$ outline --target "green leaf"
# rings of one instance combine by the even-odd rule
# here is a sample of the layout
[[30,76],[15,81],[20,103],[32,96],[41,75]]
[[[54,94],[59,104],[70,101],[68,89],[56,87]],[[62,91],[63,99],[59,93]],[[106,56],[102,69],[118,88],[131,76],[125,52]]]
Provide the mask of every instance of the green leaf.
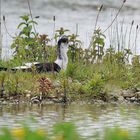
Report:
[[36,36],[37,34],[35,32],[31,32],[32,35]]
[[25,16],[20,16],[20,18],[21,18],[27,22],[29,19],[29,15],[23,15]]
[[23,35],[24,34],[22,30],[19,34],[19,36]]
[[27,26],[29,27],[24,27],[21,33],[19,34],[22,35],[23,34],[27,36],[30,35],[31,29],[32,31],[32,26]]
[[27,23],[30,24],[32,23],[37,25],[39,24],[35,21],[32,20]]
[[16,48],[16,44],[14,42],[11,46],[11,49]]
[[21,22],[18,26],[17,28],[19,29],[22,25],[26,25],[25,26],[27,25],[26,22]]

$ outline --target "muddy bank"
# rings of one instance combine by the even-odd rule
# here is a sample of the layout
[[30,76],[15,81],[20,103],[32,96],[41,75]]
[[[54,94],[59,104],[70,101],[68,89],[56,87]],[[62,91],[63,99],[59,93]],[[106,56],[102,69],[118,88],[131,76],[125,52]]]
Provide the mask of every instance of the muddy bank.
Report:
[[140,104],[140,89],[128,89],[126,90],[117,90],[111,93],[105,94],[103,95],[105,96],[101,96],[94,98],[93,98],[90,100],[88,101],[92,103],[97,103],[101,104],[106,103],[121,104]]
[[39,95],[31,96],[30,93],[22,95],[23,94],[9,95],[11,96],[5,95],[5,96],[0,98],[0,105],[5,105],[10,103],[11,104],[45,104],[58,104],[56,103],[63,104],[77,103],[81,103],[102,104],[140,104],[140,89],[134,88],[136,89],[118,90],[113,91],[115,92],[107,93],[103,93],[89,97],[87,95],[83,95],[80,97],[72,97],[68,95],[61,94],[57,96],[50,96],[44,97],[41,95]]

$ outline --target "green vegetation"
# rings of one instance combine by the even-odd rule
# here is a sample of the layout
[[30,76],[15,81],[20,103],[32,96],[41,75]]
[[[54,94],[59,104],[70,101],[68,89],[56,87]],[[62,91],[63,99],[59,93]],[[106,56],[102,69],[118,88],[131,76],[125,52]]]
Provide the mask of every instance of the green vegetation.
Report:
[[[1,98],[10,99],[10,96],[19,97],[18,100],[22,96],[26,98],[27,96],[31,98],[37,96],[42,99],[50,98],[54,97],[59,99],[60,98],[64,99],[67,96],[71,101],[79,99],[100,99],[106,102],[108,95],[108,93],[113,91],[115,87],[115,89],[138,89],[140,86],[140,80],[139,76],[140,70],[140,59],[139,55],[133,55],[130,49],[130,40],[128,46],[124,46],[125,39],[122,45],[118,39],[118,47],[116,48],[115,44],[110,44],[109,48],[105,50],[104,46],[105,46],[106,37],[100,28],[94,30],[90,45],[88,49],[83,49],[81,41],[78,38],[79,36],[75,34],[67,35],[69,39],[70,45],[68,55],[69,59],[69,63],[66,71],[62,71],[56,74],[55,73],[47,74],[48,73],[38,74],[36,71],[35,67],[32,67],[32,72],[28,73],[28,72],[17,71],[16,73],[11,72],[10,68],[20,65],[22,65],[26,62],[32,62],[36,61],[45,62],[53,62],[56,58],[57,40],[62,36],[69,33],[68,29],[61,28],[55,32],[54,38],[50,39],[49,36],[44,34],[42,35],[36,32],[35,27],[37,25],[37,21],[31,20],[29,15],[24,15],[26,16],[21,16],[22,21],[18,26],[19,33],[14,39],[11,48],[14,49],[14,57],[7,62],[0,61],[0,66],[8,67],[9,69],[5,72],[0,72],[0,94]],[[129,30],[131,30],[134,24],[133,22]],[[55,44],[53,46],[51,40],[54,40]],[[124,38],[123,33],[122,32],[121,37]],[[131,31],[129,35],[130,37]],[[130,62],[132,63],[130,66]]]
[[[72,123],[68,122],[66,123],[62,123],[56,124],[53,128],[52,132],[50,133],[48,132],[44,129],[32,129],[28,127],[18,128],[10,129],[6,128],[2,128],[0,131],[0,139],[3,140],[82,140],[86,139],[81,137],[78,133],[75,126]],[[139,140],[140,138],[140,129],[136,129],[138,130],[134,132],[129,131],[125,129],[119,128],[116,127],[116,128],[105,129],[105,131],[104,135],[100,135],[94,136],[91,138],[94,140],[100,139],[105,140]]]
[[74,125],[71,123],[59,123],[61,124],[57,124],[54,126],[52,134],[46,133],[48,132],[44,129],[37,129],[33,130],[30,128],[29,127],[17,128],[11,130],[6,128],[2,128],[0,132],[1,132],[0,135],[0,139],[3,140],[82,140],[82,138],[80,138],[80,136],[77,132]]
[[133,132],[133,133],[125,129],[117,128],[118,127],[111,129],[106,129],[104,139],[107,140],[139,140],[140,138],[140,134],[139,133],[140,129],[138,128],[139,129],[135,132]]

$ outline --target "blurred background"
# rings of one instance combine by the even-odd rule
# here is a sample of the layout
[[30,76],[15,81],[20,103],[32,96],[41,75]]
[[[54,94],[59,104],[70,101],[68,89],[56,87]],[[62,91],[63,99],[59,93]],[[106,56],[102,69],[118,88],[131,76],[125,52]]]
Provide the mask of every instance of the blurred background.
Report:
[[[123,0],[37,0],[30,0],[30,3],[32,11],[33,17],[40,16],[37,20],[38,23],[37,30],[40,34],[48,34],[51,38],[53,35],[53,30],[54,26],[53,17],[54,15],[56,18],[55,29],[60,29],[58,28],[63,27],[70,30],[70,33],[76,33],[76,25],[78,25],[78,33],[83,43],[83,47],[88,47],[90,39],[94,29],[96,17],[100,6],[101,4],[105,5],[99,17],[98,23],[98,27],[104,30],[108,27],[112,20],[115,16],[123,2]],[[4,15],[6,19],[6,26],[8,31],[10,35],[15,36],[17,31],[18,33],[17,26],[21,21],[20,16],[22,15],[29,14],[29,10],[27,0],[1,0],[2,15]],[[134,25],[132,30],[131,41],[131,48],[133,49],[134,44],[136,36],[136,26],[140,24],[140,0],[127,0],[124,6],[115,23],[113,24],[112,29],[117,23],[121,31],[121,27],[123,26],[124,33],[129,33],[132,21],[134,20]],[[11,39],[2,23],[3,45],[3,54],[2,54],[4,59],[11,57],[11,51],[10,49]],[[111,34],[109,29],[105,34],[107,37],[107,45],[114,41],[108,37]],[[138,33],[137,41],[138,45],[140,42],[140,35]],[[126,36],[126,42],[129,40]],[[139,50],[136,51],[139,53]]]

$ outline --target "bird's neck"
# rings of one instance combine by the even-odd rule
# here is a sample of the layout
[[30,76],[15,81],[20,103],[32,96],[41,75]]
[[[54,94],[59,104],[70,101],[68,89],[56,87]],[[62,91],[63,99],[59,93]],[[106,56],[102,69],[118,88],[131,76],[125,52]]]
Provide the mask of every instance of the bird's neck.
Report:
[[69,48],[67,46],[63,46],[63,48],[60,47],[60,53],[57,57],[56,61],[54,62],[57,64],[61,67],[62,70],[66,70],[68,62],[68,58],[67,54],[68,50],[67,48]]

